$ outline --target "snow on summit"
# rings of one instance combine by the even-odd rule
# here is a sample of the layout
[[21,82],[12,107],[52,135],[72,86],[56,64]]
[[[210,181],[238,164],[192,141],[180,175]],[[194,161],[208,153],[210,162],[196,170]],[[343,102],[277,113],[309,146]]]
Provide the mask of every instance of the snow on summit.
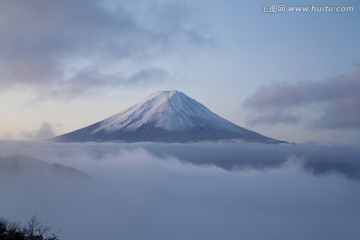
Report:
[[271,143],[277,143],[282,141],[275,140],[238,126],[223,118],[217,115],[200,103],[181,92],[176,90],[172,91],[160,91],[153,94],[137,104],[127,109],[104,120],[72,132],[56,137],[55,140],[60,141],[82,142],[83,141],[112,141],[135,142],[142,142],[146,141],[155,142],[182,142],[207,141],[229,139],[240,139],[246,141],[251,141]]
[[200,128],[209,129],[221,127],[236,131],[236,127],[234,128],[233,124],[213,113],[200,103],[181,92],[175,90],[173,91],[160,91],[153,94],[148,97],[141,102],[126,110],[104,120],[101,124],[101,126],[93,131],[94,133],[103,130],[109,132],[113,132],[121,129],[130,131],[138,128],[144,124],[153,123],[156,128],[161,128],[168,131],[175,130],[183,130],[191,128]]

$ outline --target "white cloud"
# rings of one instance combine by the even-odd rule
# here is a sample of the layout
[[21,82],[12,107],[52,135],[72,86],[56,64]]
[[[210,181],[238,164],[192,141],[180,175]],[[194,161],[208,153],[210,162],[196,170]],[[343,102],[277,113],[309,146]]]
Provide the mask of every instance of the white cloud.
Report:
[[31,132],[27,131],[23,131],[21,132],[21,136],[26,139],[35,139],[39,140],[43,139],[47,139],[51,138],[55,136],[54,131],[51,125],[47,122],[43,122],[39,128],[35,131]]
[[[308,162],[336,163],[340,166],[343,162],[347,163],[358,164],[359,149],[349,146],[281,145],[243,144],[239,143],[159,144],[75,143],[68,144],[45,142],[0,142],[0,152],[4,155],[26,155],[50,162],[56,162],[77,168],[95,177],[96,181],[86,183],[73,180],[55,181],[50,177],[34,181],[26,181],[18,183],[1,181],[0,212],[6,217],[24,222],[35,213],[44,224],[51,226],[54,233],[61,230],[58,234],[61,239],[227,239],[337,239],[341,238],[356,239],[360,233],[356,223],[360,221],[358,200],[360,196],[359,180],[352,181],[340,175],[339,169],[334,168],[332,173],[317,176],[303,170]],[[213,165],[194,165],[199,159],[208,157],[212,160],[231,161],[239,160],[240,168],[234,171],[228,171]],[[262,166],[267,161],[278,160],[280,164]],[[244,162],[245,158],[254,163]]]

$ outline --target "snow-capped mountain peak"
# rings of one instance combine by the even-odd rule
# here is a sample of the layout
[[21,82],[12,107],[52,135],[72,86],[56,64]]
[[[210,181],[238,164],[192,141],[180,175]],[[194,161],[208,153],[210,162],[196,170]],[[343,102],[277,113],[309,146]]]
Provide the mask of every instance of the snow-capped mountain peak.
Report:
[[217,115],[200,103],[181,92],[175,90],[173,91],[160,91],[153,94],[137,104],[127,109],[104,120],[89,126],[55,138],[55,140],[66,141],[117,141],[134,142],[145,141],[184,142],[206,140],[234,139],[242,139],[246,141],[255,141],[277,143],[278,141],[240,127]]
[[107,132],[114,132],[120,130],[130,131],[136,129],[145,124],[152,124],[157,128],[161,128],[168,131],[177,130],[182,130],[190,128],[216,128],[215,124],[220,124],[225,128],[232,129],[231,123],[213,113],[204,106],[193,99],[187,96],[183,93],[175,90],[176,91],[169,91],[157,92],[132,107],[109,118],[104,120],[99,127],[92,132],[95,133],[103,130]]

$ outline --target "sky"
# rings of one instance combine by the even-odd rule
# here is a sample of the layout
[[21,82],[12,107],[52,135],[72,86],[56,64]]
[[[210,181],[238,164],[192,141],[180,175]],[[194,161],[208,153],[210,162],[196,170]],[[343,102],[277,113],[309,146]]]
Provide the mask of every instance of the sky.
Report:
[[[356,1],[266,1],[202,0],[192,1],[158,0],[154,1],[136,0],[113,1],[77,0],[50,1],[42,0],[31,0],[7,1],[0,1],[0,140],[42,139],[61,134],[86,126],[110,116],[135,104],[154,92],[161,90],[179,90],[200,102],[219,115],[239,125],[276,139],[294,142],[309,142],[360,144],[360,47],[360,31],[357,24],[360,19],[360,4]],[[354,7],[353,12],[290,12],[287,8],[292,6],[307,6]],[[271,4],[285,5],[285,12],[270,13],[262,11]]]

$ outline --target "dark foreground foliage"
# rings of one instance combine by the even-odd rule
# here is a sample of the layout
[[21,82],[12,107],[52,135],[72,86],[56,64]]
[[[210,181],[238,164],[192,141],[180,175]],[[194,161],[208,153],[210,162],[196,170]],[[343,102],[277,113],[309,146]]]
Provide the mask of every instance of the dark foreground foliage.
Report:
[[58,240],[58,238],[53,234],[49,235],[48,233],[49,229],[48,227],[44,226],[38,221],[37,220],[35,216],[34,215],[26,225],[22,227],[19,223],[10,222],[6,219],[0,218],[0,240]]

